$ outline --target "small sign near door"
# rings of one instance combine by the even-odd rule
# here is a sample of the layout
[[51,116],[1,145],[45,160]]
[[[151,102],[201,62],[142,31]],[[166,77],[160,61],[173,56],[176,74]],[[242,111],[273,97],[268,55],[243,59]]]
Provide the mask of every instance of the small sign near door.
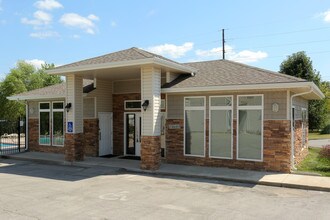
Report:
[[68,122],[67,125],[67,132],[69,133],[73,133],[73,122]]

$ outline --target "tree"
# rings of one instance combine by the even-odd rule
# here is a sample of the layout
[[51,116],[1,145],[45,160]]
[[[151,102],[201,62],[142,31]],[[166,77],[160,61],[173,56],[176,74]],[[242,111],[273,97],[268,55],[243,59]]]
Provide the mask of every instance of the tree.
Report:
[[[301,78],[314,82],[321,90],[324,94],[328,94],[328,87],[326,82],[321,82],[320,73],[314,69],[312,63],[311,59],[307,56],[305,52],[301,51],[293,54],[281,63],[280,68],[280,72],[289,75]],[[309,129],[313,130],[316,129],[320,129],[324,127],[327,117],[327,102],[325,98],[321,100],[315,100],[309,101],[309,116],[308,114],[309,120]]]
[[11,68],[10,72],[0,84],[0,104],[1,108],[0,115],[0,119],[5,119],[16,120],[20,116],[25,115],[25,110],[24,103],[13,101],[8,100],[7,97],[24,92],[63,82],[59,76],[55,76],[47,74],[44,70],[50,69],[55,67],[54,64],[48,64],[42,65],[41,69],[36,70],[34,66],[23,61],[18,61],[15,68]]

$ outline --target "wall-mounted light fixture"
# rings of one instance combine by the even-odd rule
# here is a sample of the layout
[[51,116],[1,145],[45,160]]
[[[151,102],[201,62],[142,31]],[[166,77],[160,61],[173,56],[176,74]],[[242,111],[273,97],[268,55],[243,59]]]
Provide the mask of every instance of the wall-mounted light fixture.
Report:
[[66,111],[69,112],[69,111],[72,106],[72,104],[71,103],[67,103],[65,107]]
[[144,110],[145,112],[146,110],[149,105],[149,100],[145,100],[142,105],[142,106]]

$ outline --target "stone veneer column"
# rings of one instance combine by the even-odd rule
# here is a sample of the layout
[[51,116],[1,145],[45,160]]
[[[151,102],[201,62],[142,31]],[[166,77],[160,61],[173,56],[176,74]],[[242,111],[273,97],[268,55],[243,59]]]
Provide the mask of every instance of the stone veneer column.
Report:
[[[71,75],[66,76],[66,104],[70,102],[72,106],[67,113],[66,122],[65,147],[65,160],[70,161],[79,161],[84,159],[84,146],[83,123],[83,80],[81,76],[76,76],[73,74],[69,74]],[[73,125],[71,130],[67,127],[69,123]]]
[[141,149],[141,169],[153,170],[157,170],[160,165],[161,142],[160,144],[160,119],[161,87],[161,70],[152,66],[143,66],[141,69],[141,102],[142,104],[145,100],[149,100],[149,105],[146,111],[141,108],[142,118],[142,126]]

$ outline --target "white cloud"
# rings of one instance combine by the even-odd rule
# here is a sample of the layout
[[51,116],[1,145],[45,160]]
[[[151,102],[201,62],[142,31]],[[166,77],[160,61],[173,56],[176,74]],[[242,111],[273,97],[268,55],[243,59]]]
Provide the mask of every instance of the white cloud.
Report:
[[95,28],[96,30],[95,24],[93,21],[96,17],[98,20],[98,17],[94,15],[89,15],[88,17],[84,17],[74,13],[63,14],[59,21],[64,25],[69,27],[73,27],[78,28],[83,30],[87,33],[91,34],[95,34]]
[[40,69],[42,64],[43,66],[46,62],[42,60],[37,59],[33,59],[31,60],[25,60],[25,62],[30,64],[34,66],[36,69]]
[[45,12],[38,10],[33,15],[34,19],[22,18],[21,21],[24,24],[35,26],[35,27],[45,25],[45,26],[51,23],[52,19],[52,16],[49,14]]
[[322,16],[324,21],[326,22],[330,22],[330,9],[325,12],[320,15]]
[[111,25],[112,27],[116,27],[117,25],[118,24],[114,21],[111,21]]
[[183,56],[189,51],[193,49],[193,45],[195,45],[191,42],[187,42],[180,46],[179,46],[172,44],[166,44],[154,46],[146,48],[146,50],[151,52],[154,53],[165,56],[168,56],[172,58],[179,58]]
[[46,31],[44,32],[38,32],[30,33],[30,37],[36,38],[43,39],[54,37],[60,37],[60,36],[57,32],[53,31]]
[[71,38],[77,39],[81,38],[79,37],[81,36],[76,34],[71,36],[73,37]]
[[57,1],[53,0],[42,0],[38,1],[33,5],[39,9],[44,10],[50,10],[59,8],[63,8],[63,5]]
[[99,17],[95,16],[97,15],[91,14],[86,17],[91,20],[98,21],[99,19]]
[[[245,50],[237,52],[236,52],[232,46],[227,45],[225,48],[225,55],[226,59],[236,61],[236,62],[247,63],[256,62],[263,59],[267,57],[269,55],[265,52],[261,51],[255,51]],[[222,47],[216,47],[218,48],[213,48],[209,50],[196,50],[195,52],[197,56],[197,60],[214,59],[221,59],[222,57]]]
[[231,60],[243,63],[247,63],[256,62],[263,59],[267,57],[269,55],[265,52],[259,51],[253,52],[255,51],[244,50],[230,55],[229,56],[228,58]]

